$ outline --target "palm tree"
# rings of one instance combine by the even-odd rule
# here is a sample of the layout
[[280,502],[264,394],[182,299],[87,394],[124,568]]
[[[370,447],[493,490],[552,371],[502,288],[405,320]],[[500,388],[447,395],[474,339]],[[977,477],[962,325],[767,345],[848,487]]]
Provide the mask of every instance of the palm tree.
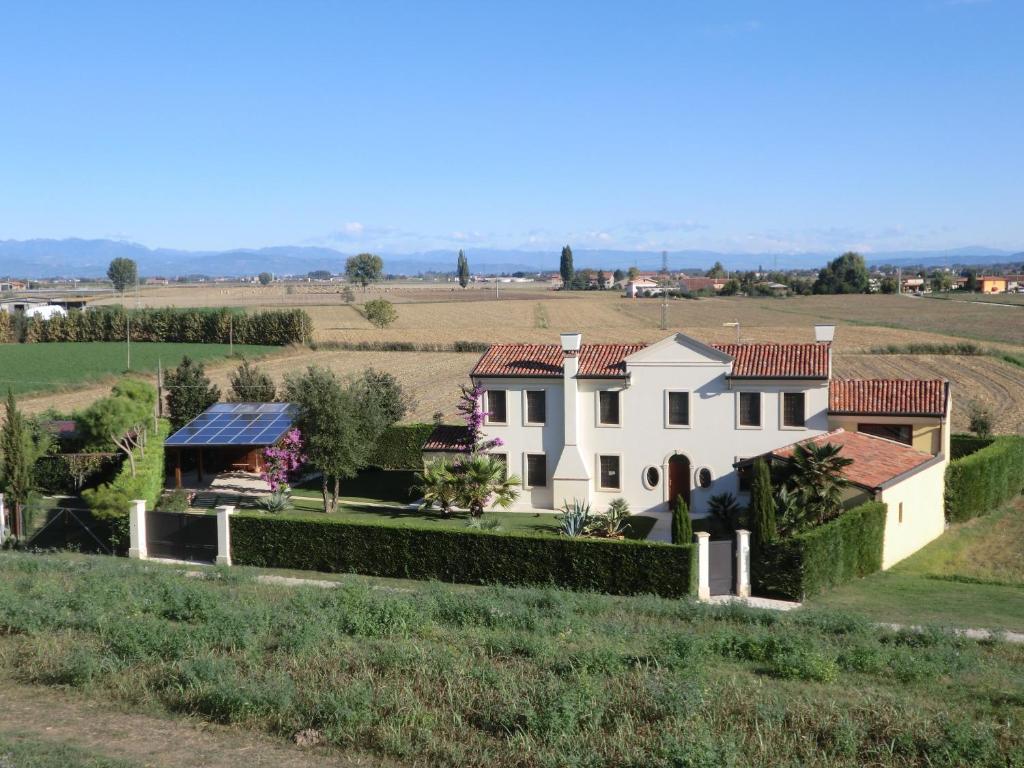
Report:
[[487,506],[507,509],[518,497],[519,493],[516,487],[520,481],[516,475],[506,476],[507,469],[506,464],[488,455],[478,454],[460,463],[454,472],[457,489],[457,498],[459,505],[468,508],[473,517],[481,517]]
[[444,459],[426,464],[423,471],[415,476],[416,484],[415,488],[422,494],[422,503],[419,508],[421,512],[436,506],[445,518],[450,518],[452,507],[456,504],[458,493],[457,480],[451,466]]
[[840,455],[841,447],[830,443],[818,444],[797,445],[792,458],[792,472],[790,483],[799,501],[797,507],[801,510],[802,524],[820,524],[838,515],[842,508],[842,492],[849,484],[842,471],[854,461]]

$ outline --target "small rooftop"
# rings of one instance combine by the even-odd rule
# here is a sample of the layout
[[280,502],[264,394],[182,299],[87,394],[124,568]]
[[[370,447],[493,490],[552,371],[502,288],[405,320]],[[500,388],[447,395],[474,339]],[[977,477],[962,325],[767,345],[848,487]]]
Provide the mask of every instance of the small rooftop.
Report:
[[830,382],[829,393],[829,413],[837,415],[918,416],[946,416],[949,384],[941,379],[922,380],[908,379],[837,379]]
[[173,447],[256,446],[270,446],[277,442],[292,426],[296,408],[290,403],[244,403],[215,403],[167,439],[165,445]]

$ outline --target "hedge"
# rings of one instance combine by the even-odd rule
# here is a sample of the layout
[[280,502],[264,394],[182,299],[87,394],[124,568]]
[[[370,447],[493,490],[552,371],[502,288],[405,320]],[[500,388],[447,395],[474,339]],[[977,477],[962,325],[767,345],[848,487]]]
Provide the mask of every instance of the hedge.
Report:
[[950,438],[950,460],[956,460],[974,453],[990,445],[994,442],[994,438],[990,437],[985,438],[967,434],[953,434]]
[[751,564],[753,587],[757,593],[794,600],[802,600],[823,590],[875,572],[881,569],[887,506],[880,502],[868,502],[842,514],[834,520],[800,534],[773,542],[752,553]]
[[433,424],[417,423],[419,424],[398,424],[390,426],[380,437],[368,465],[389,470],[422,470],[423,464],[421,448],[435,428]]
[[14,329],[11,320],[10,313],[5,311],[0,311],[0,344],[5,343],[12,343],[15,339]]
[[1024,436],[1001,436],[994,439],[991,444],[971,454],[950,462],[946,470],[945,485],[946,519],[951,522],[961,522],[991,512],[1020,493],[1024,487]]
[[546,585],[624,595],[655,594],[667,597],[681,597],[696,592],[696,553],[694,545],[677,546],[633,541],[610,541],[512,533],[388,526],[362,522],[301,518],[277,518],[243,513],[231,517],[231,550],[233,563],[240,565],[334,572],[350,572],[374,576],[477,584]]
[[114,479],[93,489],[83,491],[82,496],[95,517],[100,519],[127,518],[131,500],[146,499],[148,509],[153,509],[163,490],[165,478],[164,442],[170,432],[169,422],[161,419],[155,434],[150,430],[144,457],[136,453],[136,476],[132,476],[130,462],[125,461]]
[[334,341],[316,342],[310,345],[315,349],[322,350],[365,351],[410,352],[440,352],[479,353],[486,352],[491,346],[489,342],[459,340],[451,343],[429,342],[379,341],[346,342]]
[[312,322],[307,313],[300,309],[262,311],[251,314],[225,308],[193,308],[187,309],[165,308],[133,310],[127,311],[120,307],[102,307],[82,312],[75,311],[45,320],[33,317],[29,319],[25,339],[29,343],[61,342],[124,341],[126,336],[127,322],[130,316],[132,340],[141,342],[226,343],[233,337],[234,343],[282,346],[307,343],[312,338]]

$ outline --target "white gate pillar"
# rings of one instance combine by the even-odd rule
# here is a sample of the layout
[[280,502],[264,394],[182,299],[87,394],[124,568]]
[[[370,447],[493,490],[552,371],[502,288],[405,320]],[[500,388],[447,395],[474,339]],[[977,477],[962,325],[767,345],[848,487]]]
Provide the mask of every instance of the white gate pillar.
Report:
[[146,500],[132,500],[129,519],[130,525],[130,546],[128,554],[129,558],[144,560],[148,559],[146,523]]
[[217,554],[215,564],[231,566],[230,525],[230,517],[234,510],[232,505],[217,506]]
[[4,503],[4,495],[0,492],[0,546],[2,546],[6,539],[6,527],[7,523],[6,518],[6,513]]
[[708,532],[696,532],[694,535],[697,545],[698,567],[698,585],[697,596],[699,600],[704,601],[710,600],[710,552],[709,543],[710,537]]
[[736,562],[736,596],[745,598],[750,596],[751,592],[750,569],[750,532],[739,528],[736,532],[735,552]]

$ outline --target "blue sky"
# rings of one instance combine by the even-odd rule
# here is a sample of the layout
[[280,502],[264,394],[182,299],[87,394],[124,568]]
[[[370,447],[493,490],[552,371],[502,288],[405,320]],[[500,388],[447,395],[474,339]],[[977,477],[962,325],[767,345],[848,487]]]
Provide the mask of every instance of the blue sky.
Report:
[[465,246],[548,249],[568,241],[578,248],[670,249],[709,248],[730,252],[957,247],[972,244],[1024,249],[1024,3],[1017,0],[860,0],[673,2],[145,2],[6,2],[0,32],[0,238],[116,237],[164,247],[203,248],[297,244],[404,251]]

